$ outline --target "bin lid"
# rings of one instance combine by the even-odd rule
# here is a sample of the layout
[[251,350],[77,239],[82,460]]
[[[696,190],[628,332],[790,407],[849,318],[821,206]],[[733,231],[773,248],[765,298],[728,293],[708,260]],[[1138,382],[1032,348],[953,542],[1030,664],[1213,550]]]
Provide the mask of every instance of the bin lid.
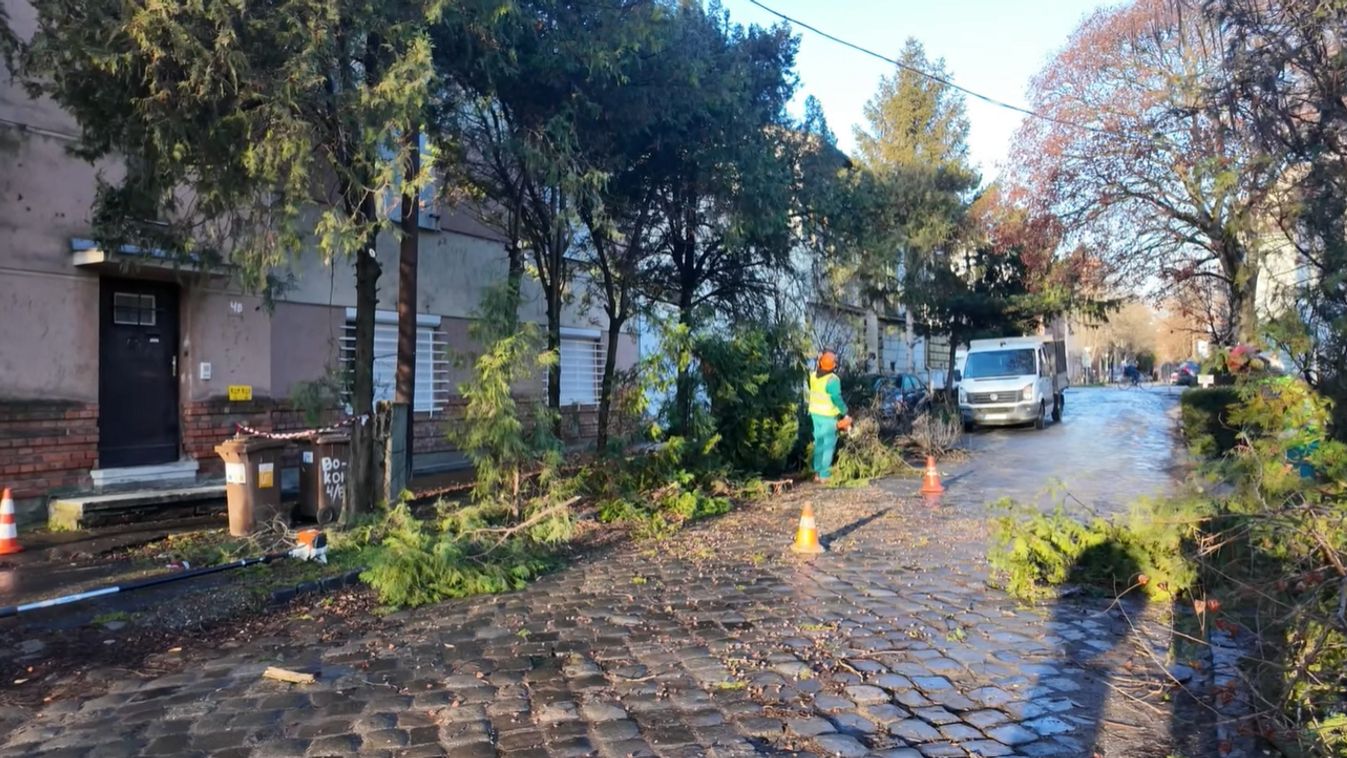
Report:
[[236,436],[220,443],[216,448],[216,452],[247,453],[286,446],[287,441],[258,436]]
[[343,431],[334,431],[314,435],[309,439],[315,444],[349,444],[351,440],[351,436],[349,432]]

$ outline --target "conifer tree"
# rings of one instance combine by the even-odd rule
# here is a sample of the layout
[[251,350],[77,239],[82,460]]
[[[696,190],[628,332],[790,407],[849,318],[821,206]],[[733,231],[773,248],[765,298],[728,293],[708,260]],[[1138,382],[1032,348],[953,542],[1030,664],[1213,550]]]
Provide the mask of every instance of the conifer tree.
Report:
[[[243,284],[266,291],[273,272],[309,246],[328,259],[353,261],[357,310],[351,403],[358,417],[372,413],[374,314],[380,270],[374,247],[405,181],[418,185],[417,177],[400,176],[407,142],[395,136],[418,120],[433,87],[428,27],[439,19],[443,3],[437,0],[374,4],[348,1],[278,0],[262,3],[89,3],[82,0],[34,0],[39,29],[22,53],[22,71],[32,92],[51,97],[77,118],[82,133],[77,153],[90,161],[125,158],[125,178],[98,187],[92,236],[109,249],[134,244],[177,253],[197,262],[227,262],[238,267]],[[356,424],[348,509],[368,509],[375,501],[373,425]]]

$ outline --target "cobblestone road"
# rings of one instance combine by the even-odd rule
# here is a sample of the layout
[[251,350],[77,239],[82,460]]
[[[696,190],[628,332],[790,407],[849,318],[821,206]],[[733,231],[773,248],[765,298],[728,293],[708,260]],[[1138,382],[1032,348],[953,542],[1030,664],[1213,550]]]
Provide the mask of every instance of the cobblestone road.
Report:
[[[626,546],[592,556],[515,594],[455,602],[390,617],[380,629],[328,650],[307,645],[304,624],[297,620],[292,633],[211,654],[189,670],[147,681],[130,677],[97,699],[56,701],[9,734],[3,754],[219,756],[327,755],[577,756],[742,756],[786,752],[849,756],[1164,756],[1173,748],[1172,717],[1150,656],[1164,653],[1166,634],[1146,621],[1156,614],[1131,604],[1062,601],[1042,608],[1023,608],[985,585],[985,518],[952,494],[936,507],[909,496],[915,483],[896,481],[854,491],[801,490],[684,533],[666,543]],[[831,551],[811,561],[784,552],[803,499],[814,501]],[[296,686],[258,679],[267,664],[320,671],[317,685]]]

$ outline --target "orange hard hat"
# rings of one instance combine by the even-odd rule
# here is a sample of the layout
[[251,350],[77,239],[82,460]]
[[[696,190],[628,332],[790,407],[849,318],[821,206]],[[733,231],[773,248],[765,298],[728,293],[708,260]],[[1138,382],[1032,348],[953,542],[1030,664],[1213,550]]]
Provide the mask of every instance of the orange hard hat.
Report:
[[837,366],[837,356],[831,351],[825,351],[818,357],[818,368],[824,372],[832,372]]

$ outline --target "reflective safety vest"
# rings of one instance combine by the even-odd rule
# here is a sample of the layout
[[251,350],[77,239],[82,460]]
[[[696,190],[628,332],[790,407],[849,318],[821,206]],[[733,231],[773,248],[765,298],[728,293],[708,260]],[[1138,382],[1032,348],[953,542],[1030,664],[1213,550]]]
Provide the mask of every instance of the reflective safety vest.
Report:
[[836,406],[827,390],[828,382],[836,376],[830,373],[819,377],[816,372],[812,372],[808,375],[809,385],[809,413],[815,415],[834,417],[841,415],[840,409]]

